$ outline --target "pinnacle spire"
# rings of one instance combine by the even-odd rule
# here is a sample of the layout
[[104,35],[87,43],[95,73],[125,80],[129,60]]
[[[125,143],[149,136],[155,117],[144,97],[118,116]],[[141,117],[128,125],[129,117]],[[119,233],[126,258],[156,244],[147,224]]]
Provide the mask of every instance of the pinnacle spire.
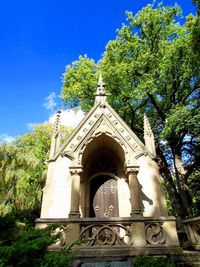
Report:
[[54,132],[53,133],[54,137],[57,137],[58,133],[59,135],[60,127],[60,120],[61,110],[59,110],[61,109],[57,110],[55,121],[54,126]]
[[100,73],[98,82],[96,92],[94,95],[95,95],[95,105],[98,102],[104,102],[106,101],[106,97],[111,94],[106,94],[105,89],[105,83],[103,81],[102,74]]
[[154,155],[156,156],[156,152],[155,145],[154,135],[150,125],[148,117],[147,117],[145,113],[144,116],[144,135],[145,145],[150,152]]
[[55,119],[53,132],[51,140],[50,153],[50,158],[52,158],[53,157],[60,146],[60,120],[61,110],[58,110],[56,114],[56,118]]

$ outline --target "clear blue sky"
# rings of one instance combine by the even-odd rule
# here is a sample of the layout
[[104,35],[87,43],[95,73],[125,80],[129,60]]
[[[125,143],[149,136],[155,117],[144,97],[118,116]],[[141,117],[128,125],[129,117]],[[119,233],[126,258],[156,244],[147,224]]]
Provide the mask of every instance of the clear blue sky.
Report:
[[[103,0],[99,1],[89,0],[26,0],[2,0],[0,6],[0,119],[0,140],[4,135],[12,136],[21,135],[28,131],[27,125],[31,123],[38,123],[47,121],[50,115],[59,105],[60,101],[58,97],[62,86],[61,77],[65,70],[65,66],[75,60],[81,55],[86,54],[97,61],[101,56],[108,41],[115,38],[116,34],[116,29],[121,27],[121,24],[126,21],[125,11],[130,10],[135,14],[144,6],[153,1],[143,0]],[[175,1],[167,0],[163,0],[164,5],[172,5],[176,2],[182,7],[184,14],[195,13],[195,8],[192,4],[192,0],[179,0]]]

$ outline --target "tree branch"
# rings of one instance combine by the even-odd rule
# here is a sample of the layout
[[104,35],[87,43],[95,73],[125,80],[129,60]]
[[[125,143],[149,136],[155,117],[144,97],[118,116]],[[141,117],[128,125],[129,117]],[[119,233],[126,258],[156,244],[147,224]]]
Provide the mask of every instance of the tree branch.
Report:
[[151,102],[156,109],[157,111],[159,116],[163,122],[164,122],[166,118],[164,113],[157,104],[153,96],[154,95],[152,95],[149,93],[146,94],[148,95],[150,100],[151,100]]

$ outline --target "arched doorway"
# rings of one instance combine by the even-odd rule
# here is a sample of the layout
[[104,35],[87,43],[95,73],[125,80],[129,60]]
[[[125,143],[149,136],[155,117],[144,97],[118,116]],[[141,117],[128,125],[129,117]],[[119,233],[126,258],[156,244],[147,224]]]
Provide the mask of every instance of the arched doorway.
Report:
[[106,174],[101,174],[97,175],[91,180],[90,185],[90,217],[118,217],[119,215],[118,200],[118,195],[117,180],[110,175]]
[[104,134],[95,138],[89,143],[84,151],[82,158],[83,173],[82,177],[81,198],[81,205],[82,213],[84,217],[119,217],[121,208],[118,197],[122,190],[118,187],[120,183],[124,176],[124,169],[125,155],[123,150],[119,143],[112,138]]

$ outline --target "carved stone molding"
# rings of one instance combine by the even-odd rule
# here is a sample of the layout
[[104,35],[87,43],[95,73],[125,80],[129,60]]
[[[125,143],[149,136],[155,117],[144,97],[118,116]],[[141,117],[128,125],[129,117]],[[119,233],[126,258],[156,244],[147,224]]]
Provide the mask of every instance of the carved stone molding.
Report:
[[66,157],[72,160],[74,159],[74,157],[72,153],[68,151],[62,151],[60,154],[61,157]]
[[126,175],[133,173],[131,174],[137,174],[139,171],[139,166],[127,166],[125,170]]
[[71,175],[78,175],[82,174],[83,170],[83,168],[81,167],[70,167],[69,170]]
[[117,142],[120,146],[124,152],[126,162],[128,162],[127,156],[129,155],[128,150],[124,142],[117,136],[112,132],[110,130],[109,126],[105,127],[100,127],[99,131],[95,131],[93,134],[86,139],[80,148],[78,156],[79,163],[81,163],[82,159],[82,157],[87,146],[96,138],[104,134],[105,135],[111,138]]

